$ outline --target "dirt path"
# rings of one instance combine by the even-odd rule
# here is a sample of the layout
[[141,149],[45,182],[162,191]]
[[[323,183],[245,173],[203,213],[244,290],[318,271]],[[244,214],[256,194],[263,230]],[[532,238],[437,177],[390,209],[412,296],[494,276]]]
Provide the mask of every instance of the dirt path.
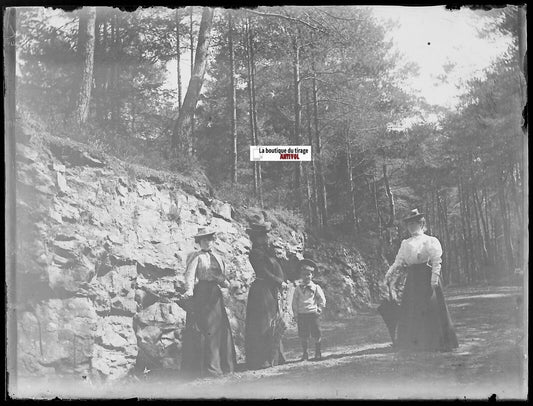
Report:
[[493,393],[499,398],[525,398],[527,375],[523,372],[524,328],[521,324],[522,316],[516,308],[516,299],[521,292],[515,287],[486,287],[488,288],[448,289],[445,293],[461,346],[450,353],[399,355],[391,351],[388,333],[380,317],[375,311],[357,315],[355,318],[333,322],[323,322],[324,361],[296,362],[301,354],[295,330],[289,330],[284,341],[288,364],[258,371],[244,371],[220,378],[183,382],[168,376],[164,379],[153,377],[145,382],[139,382],[128,388],[102,388],[97,396],[115,396],[173,398],[189,397],[196,398],[368,398],[451,398],[458,399],[489,398]]

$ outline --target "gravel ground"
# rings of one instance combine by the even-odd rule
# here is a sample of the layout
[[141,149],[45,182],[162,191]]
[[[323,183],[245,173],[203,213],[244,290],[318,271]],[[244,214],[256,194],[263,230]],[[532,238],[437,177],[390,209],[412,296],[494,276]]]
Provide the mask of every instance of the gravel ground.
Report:
[[289,330],[284,340],[288,364],[257,371],[243,371],[219,378],[202,379],[186,382],[175,376],[150,374],[143,380],[101,385],[82,382],[56,382],[51,379],[19,382],[19,393],[27,397],[42,398],[58,397],[63,398],[167,398],[314,399],[318,398],[339,399],[417,399],[421,398],[474,399],[487,399],[495,394],[497,399],[527,399],[527,358],[523,356],[527,343],[527,325],[517,302],[521,289],[514,287],[448,288],[445,293],[460,343],[459,348],[453,352],[403,355],[392,352],[387,329],[376,311],[363,312],[350,319],[322,322],[324,360],[301,362],[297,361],[301,354],[295,329]]

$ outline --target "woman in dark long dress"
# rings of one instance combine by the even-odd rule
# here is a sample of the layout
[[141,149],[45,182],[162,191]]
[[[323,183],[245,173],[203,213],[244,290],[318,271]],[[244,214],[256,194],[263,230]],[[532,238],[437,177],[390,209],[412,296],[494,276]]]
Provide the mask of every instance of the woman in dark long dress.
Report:
[[256,278],[250,288],[247,304],[245,335],[245,344],[246,364],[249,369],[259,369],[284,363],[285,359],[283,354],[282,337],[284,330],[284,325],[280,309],[280,292],[286,285],[283,271],[275,256],[268,252],[267,245],[267,234],[270,229],[270,223],[262,221],[253,223],[247,231],[250,236],[253,245],[248,257],[255,272]]
[[219,285],[223,287],[229,286],[225,274],[225,264],[221,257],[210,248],[214,238],[215,232],[200,228],[195,238],[202,249],[192,253],[188,256],[185,276],[187,289],[186,296],[190,297],[182,348],[182,371],[190,377],[217,376],[226,373],[233,372],[236,365],[236,354],[230,326]]
[[394,263],[389,269],[385,278],[387,284],[391,286],[394,282],[394,275],[402,271],[407,271],[407,276],[401,300],[399,319],[397,324],[395,345],[398,350],[417,351],[449,351],[458,347],[458,340],[446,305],[440,280],[440,276],[442,249],[439,240],[424,233],[425,223],[424,214],[414,209],[408,217],[404,219],[411,236],[402,242]]

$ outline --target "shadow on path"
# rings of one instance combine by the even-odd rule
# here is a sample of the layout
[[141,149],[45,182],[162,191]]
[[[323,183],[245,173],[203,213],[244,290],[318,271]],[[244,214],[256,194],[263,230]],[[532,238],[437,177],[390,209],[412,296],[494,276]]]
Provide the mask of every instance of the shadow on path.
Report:
[[331,354],[327,356],[323,357],[323,360],[332,359],[338,359],[348,357],[367,355],[378,355],[394,353],[394,348],[390,345],[385,347],[371,348],[364,349],[349,353]]
[[[333,360],[345,358],[350,357],[368,355],[377,355],[390,354],[395,352],[391,344],[379,344],[378,343],[379,347],[374,347],[361,349],[350,352],[333,353],[323,356],[321,360],[315,360],[311,357],[308,362],[317,363],[328,360]],[[245,363],[239,363],[236,368],[235,372],[239,372],[260,371],[291,365],[303,364],[304,361],[297,359],[291,359],[293,360],[288,360],[282,364],[274,367],[263,368],[255,370],[247,369]]]

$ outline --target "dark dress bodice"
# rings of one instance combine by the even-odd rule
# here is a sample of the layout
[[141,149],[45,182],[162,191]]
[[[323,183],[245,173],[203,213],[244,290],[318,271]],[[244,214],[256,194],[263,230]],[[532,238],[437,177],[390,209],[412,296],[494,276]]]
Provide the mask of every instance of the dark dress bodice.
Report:
[[271,254],[262,249],[255,248],[250,251],[249,258],[251,264],[254,270],[257,279],[262,279],[266,281],[274,288],[279,288],[284,280],[284,272],[276,258]]

